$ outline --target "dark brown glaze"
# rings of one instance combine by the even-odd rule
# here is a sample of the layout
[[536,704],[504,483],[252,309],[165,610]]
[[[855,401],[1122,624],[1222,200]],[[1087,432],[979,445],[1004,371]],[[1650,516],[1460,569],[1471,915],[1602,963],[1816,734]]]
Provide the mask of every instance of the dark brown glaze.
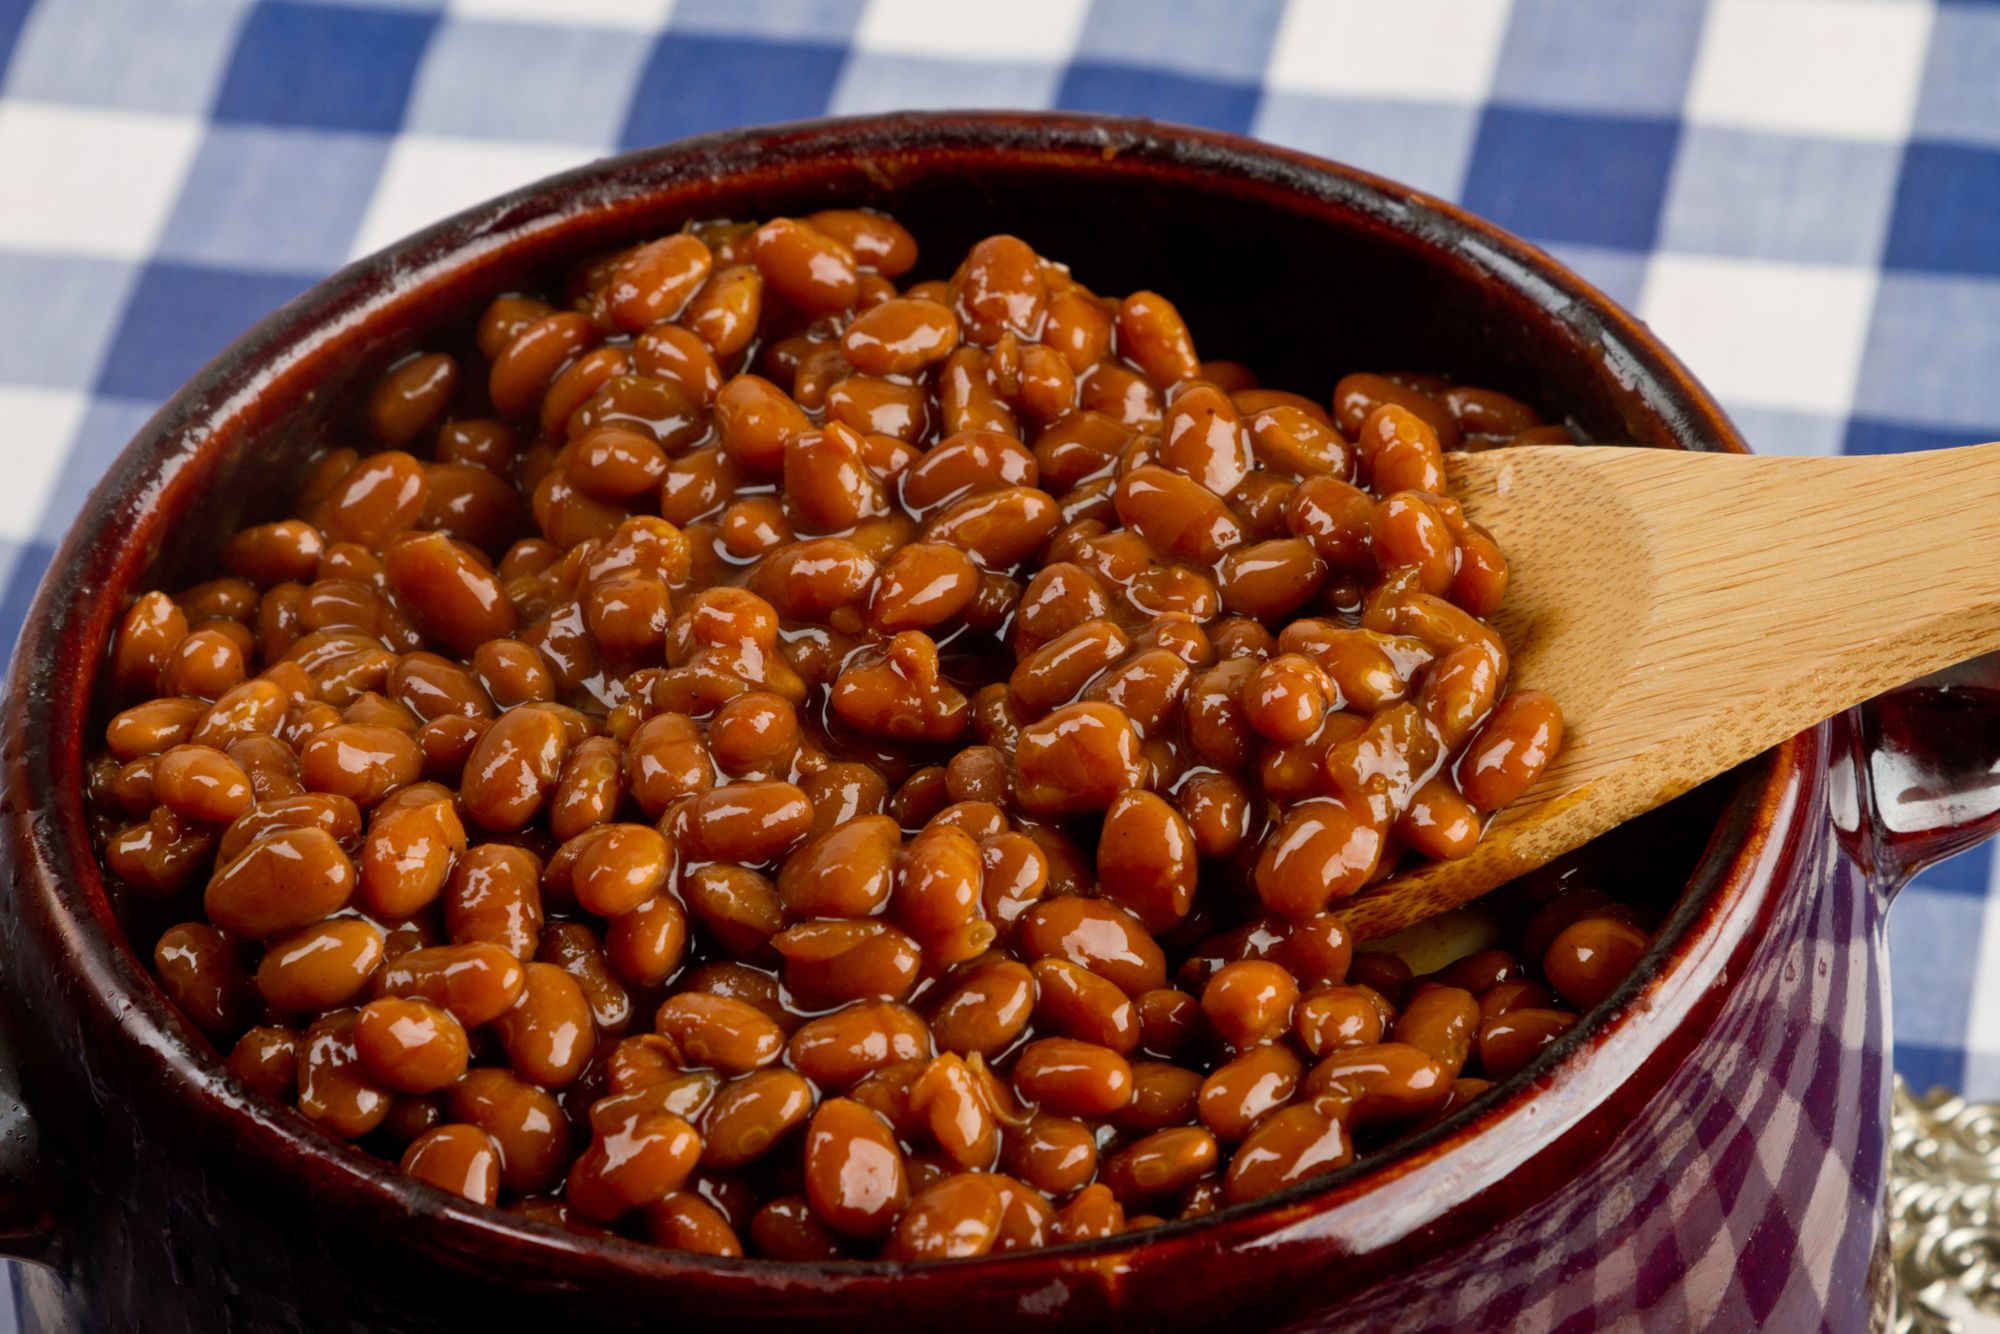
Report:
[[[315,441],[317,407],[415,345],[419,335],[580,254],[668,230],[690,216],[774,214],[856,202],[892,209],[949,254],[954,215],[1037,238],[1127,290],[1175,273],[1182,307],[1228,353],[1255,361],[1269,332],[1312,352],[1314,366],[1270,366],[1273,383],[1301,380],[1327,364],[1431,363],[1545,406],[1569,403],[1584,434],[1670,447],[1743,448],[1711,400],[1640,326],[1541,253],[1454,209],[1356,172],[1220,135],[1080,117],[940,114],[806,125],[709,137],[601,164],[474,210],[341,273],[239,341],[160,413],[113,468],[54,561],[18,650],[7,712],[7,778],[0,839],[11,873],[0,923],[0,997],[41,1131],[42,1181],[69,1184],[55,1195],[71,1309],[80,1327],[125,1327],[138,1311],[196,1328],[335,1321],[424,1330],[498,1316],[644,1325],[667,1303],[686,1320],[754,1327],[867,1313],[886,1322],[1184,1324],[1231,1302],[1249,1321],[1322,1312],[1399,1265],[1442,1252],[1545,1196],[1580,1172],[1693,1052],[1785,895],[1812,892],[1828,734],[1817,728],[1745,769],[1685,896],[1633,980],[1526,1072],[1367,1174],[1332,1175],[1272,1204],[1047,1254],[920,1269],[706,1260],[577,1236],[462,1205],[310,1130],[228,1079],[218,1056],[174,1014],[114,925],[82,823],[83,749],[102,646],[129,595],[209,565],[223,535],[252,520]],[[1371,310],[1367,321],[1313,319],[1332,299]],[[13,1235],[23,1253],[48,1244],[27,1209]],[[1186,256],[1233,248],[1239,264],[1189,265]],[[5,1196],[38,1207],[48,1194]]]

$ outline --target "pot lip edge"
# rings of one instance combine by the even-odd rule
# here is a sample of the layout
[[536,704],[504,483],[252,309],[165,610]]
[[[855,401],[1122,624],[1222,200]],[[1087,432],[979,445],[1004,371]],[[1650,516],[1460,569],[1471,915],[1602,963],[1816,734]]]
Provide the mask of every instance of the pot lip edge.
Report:
[[[1552,256],[1456,206],[1351,167],[1221,132],[1182,128],[1140,118],[1054,113],[952,111],[847,117],[727,131],[602,159],[463,211],[342,269],[257,325],[208,363],[147,422],[102,481],[61,543],[31,609],[15,659],[6,725],[10,771],[20,773],[23,738],[36,729],[30,712],[35,678],[56,682],[84,632],[72,615],[53,616],[58,593],[85,591],[75,572],[103,567],[105,528],[157,502],[181,464],[212,435],[226,434],[272,380],[319,346],[411,299],[416,288],[368,294],[370,280],[398,281],[397,265],[419,258],[404,278],[456,271],[483,252],[530,241],[535,233],[639,199],[637,173],[744,151],[739,173],[776,147],[823,152],[840,140],[929,131],[943,133],[948,151],[1018,153],[1049,149],[1037,136],[1123,138],[1121,153],[1224,176],[1252,165],[1325,181],[1332,189],[1308,200],[1385,220],[1369,203],[1429,217],[1438,234],[1418,232],[1406,218],[1387,221],[1410,241],[1483,268],[1486,281],[1523,286],[1490,268],[1495,255],[1560,292],[1641,360],[1656,418],[1676,407],[1690,419],[1677,434],[1704,433],[1727,451],[1746,448],[1711,396],[1643,325]],[[64,919],[65,953],[99,1017],[134,1045],[152,1048],[182,1097],[232,1119],[263,1151],[305,1160],[347,1188],[354,1205],[474,1225],[489,1240],[504,1240],[634,1270],[629,1253],[674,1255],[634,1243],[602,1243],[442,1198],[395,1172],[392,1165],[321,1134],[293,1114],[231,1089],[218,1055],[190,1035],[113,922],[93,858],[78,863],[38,837],[49,813],[11,792],[5,803],[4,839],[40,886]],[[1768,753],[1777,762],[1760,786],[1759,821],[1732,849],[1709,848],[1701,860],[1727,863],[1663,971],[1642,979],[1651,984],[1681,977],[1695,947],[1718,927],[1709,911],[1754,889],[1751,863],[1771,839],[1778,803],[1826,747],[1809,732]],[[1176,1237],[1217,1236],[1229,1224],[1262,1219],[1266,1234],[1293,1208],[1323,1215],[1343,1206],[1310,1194],[1235,1218],[1172,1226]],[[742,1260],[740,1272],[860,1279],[906,1272],[887,1262],[826,1266]],[[1048,1259],[1093,1262],[1118,1249],[1108,1241],[1045,1253]],[[731,1273],[731,1261],[662,1265],[660,1277]],[[1491,1133],[1490,1117],[1469,1122],[1437,1147],[1436,1157],[1473,1136]],[[53,883],[80,868],[88,905],[73,904]],[[992,1264],[1021,1265],[1031,1254],[944,1264],[939,1273]],[[1623,1012],[1589,1028],[1593,1038],[1618,1033]],[[1181,162],[1173,154],[1190,146],[1209,159]],[[1539,1091],[1491,1109],[1533,1102]],[[275,349],[288,357],[257,367]]]

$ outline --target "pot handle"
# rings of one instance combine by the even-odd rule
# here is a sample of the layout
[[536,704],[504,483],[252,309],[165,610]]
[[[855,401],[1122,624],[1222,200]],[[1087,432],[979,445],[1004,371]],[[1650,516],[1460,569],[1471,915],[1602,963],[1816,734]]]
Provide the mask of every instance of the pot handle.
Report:
[[1870,700],[1840,720],[1847,737],[1831,777],[1835,821],[1851,851],[1885,894],[1892,896],[1918,871],[2000,832],[2000,655],[1989,655],[1936,673]]
[[43,1263],[52,1263],[57,1234],[54,1206],[47,1173],[41,1165],[39,1137],[24,1096],[20,1071],[4,1026],[0,1024],[0,1256]]

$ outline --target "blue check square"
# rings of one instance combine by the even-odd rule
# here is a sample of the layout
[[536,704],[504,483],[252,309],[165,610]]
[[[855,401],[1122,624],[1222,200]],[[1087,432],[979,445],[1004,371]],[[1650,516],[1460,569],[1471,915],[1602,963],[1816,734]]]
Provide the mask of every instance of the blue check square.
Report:
[[0,251],[0,312],[35,312],[34,317],[0,319],[0,383],[71,389],[87,388],[94,380],[104,348],[118,322],[121,309],[139,268],[131,262],[79,256]]
[[[1260,82],[1285,8],[1281,0],[1174,0],[1171,22],[1161,22],[1162,10],[1155,0],[1093,0],[1085,19],[1076,47],[1078,62],[1167,71],[1224,84]],[[1134,108],[1119,106],[1110,109],[1129,112]]]
[[1266,91],[1254,126],[1259,137],[1369,171],[1451,200],[1460,197],[1480,120],[1479,109],[1468,105],[1328,96],[1288,91]]
[[1695,124],[1685,128],[1665,207],[1660,244],[1670,250],[1744,258],[1872,266],[1882,252],[1902,154],[1896,146],[1756,132]]
[[199,115],[208,106],[229,55],[237,24],[248,0],[210,0],[206,7],[214,21],[193,23],[184,8],[154,0],[91,0],[38,4],[21,32],[11,69],[7,56],[10,15],[15,24],[29,12],[25,4],[0,0],[0,70],[6,71],[5,90],[8,95],[73,105],[107,106],[125,110]]
[[1246,132],[1257,112],[1260,89],[1250,84],[1219,82],[1178,72],[1108,63],[1079,61],[1068,68],[1057,95],[1057,105],[1065,109],[1135,115],[1235,132]]
[[816,43],[770,42],[744,37],[695,35],[670,30],[655,43],[638,80],[618,142],[628,148],[662,143],[694,134],[752,124],[803,119],[822,115],[847,57],[844,48]]
[[[34,596],[53,556],[55,544],[42,541],[24,542],[0,541],[0,586],[0,626],[6,627],[4,643],[9,657],[17,641]],[[12,1315],[12,1309],[5,1299],[12,1297],[10,1291],[0,1290],[0,1315]]]
[[[7,72],[12,54],[28,18],[32,0],[0,0],[0,76],[4,76]],[[4,87],[4,79],[0,79],[0,87]]]
[[305,273],[333,271],[346,258],[388,158],[389,141],[374,135],[342,134],[240,125],[215,125],[204,138],[158,248],[162,257],[229,268]]
[[170,396],[208,360],[264,317],[316,282],[320,274],[255,273],[169,262],[156,262],[145,267],[128,302],[99,377],[98,391],[105,394],[158,401]]
[[1931,142],[1911,142],[1905,151],[1884,261],[1886,268],[1942,273],[2000,274],[2000,230],[1993,225],[2000,213],[2000,149]]
[[1676,115],[1682,107],[1707,7],[1706,0],[1651,0],[1643,5],[1606,4],[1599,0],[1514,0],[1503,45],[1494,71],[1492,93],[1495,102],[1543,108]]
[[2000,66],[2000,5],[1984,4],[1939,4],[1934,12],[1929,52],[1915,114],[1914,137],[1921,139],[2000,145],[2000,81],[1993,74]]
[[[1943,428],[1923,423],[1858,415],[1849,420],[1842,445],[1842,453],[1854,455],[1894,454],[1961,446],[1977,442],[1982,438],[1963,429]],[[1924,874],[1927,880],[1936,872],[1927,870]]]
[[[743,35],[767,41],[817,43],[844,43],[851,37],[864,9],[864,0],[677,0],[671,14],[671,27],[677,31],[715,35]],[[737,119],[732,124],[751,123]]]
[[438,19],[431,15],[332,5],[305,3],[265,5],[254,10],[244,25],[215,105],[215,119],[227,122],[393,133],[401,124],[411,84]]
[[1490,107],[1482,121],[1464,191],[1465,205],[1534,240],[1644,249],[1654,244],[1680,129],[1676,121],[1535,111],[1510,107]]
[[1961,443],[2000,438],[2000,339],[2000,279],[1891,271],[1880,279],[1856,390],[1855,410],[1863,416],[1929,425],[1959,431]]
[[405,128],[416,133],[606,145],[616,138],[649,43],[631,34],[598,29],[454,19],[442,24],[429,45],[411,99]]

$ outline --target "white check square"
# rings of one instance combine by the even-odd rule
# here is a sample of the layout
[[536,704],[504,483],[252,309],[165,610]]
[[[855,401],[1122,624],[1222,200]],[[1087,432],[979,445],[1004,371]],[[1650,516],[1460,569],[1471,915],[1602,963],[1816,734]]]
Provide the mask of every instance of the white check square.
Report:
[[1640,300],[1639,313],[1726,404],[1845,414],[1851,407],[1878,279],[1871,269],[1661,254],[1652,259]]
[[23,541],[35,538],[44,526],[41,518],[56,481],[69,461],[71,448],[88,407],[88,397],[80,392],[0,384],[0,419],[8,423],[4,443],[0,443],[0,467],[5,469],[8,484],[0,488],[0,539]]
[[1508,0],[1291,0],[1278,30],[1265,80],[1274,89],[1448,103],[1479,102],[1487,96],[1506,29]]
[[1932,6],[1895,0],[1713,0],[1691,78],[1687,112],[1692,121],[1835,138],[1896,142],[1906,137],[1912,123],[1930,37]]
[[201,135],[199,121],[189,118],[12,101],[0,102],[0,247],[126,259],[144,258],[152,251],[178,194]]
[[360,227],[350,255],[364,255],[463,209],[600,156],[596,146],[473,140],[407,135],[397,139]]
[[958,59],[988,63],[1012,61],[1059,63],[1068,60],[1074,51],[1088,8],[1086,0],[1012,0],[998,5],[987,0],[870,0],[853,38],[859,50]]

